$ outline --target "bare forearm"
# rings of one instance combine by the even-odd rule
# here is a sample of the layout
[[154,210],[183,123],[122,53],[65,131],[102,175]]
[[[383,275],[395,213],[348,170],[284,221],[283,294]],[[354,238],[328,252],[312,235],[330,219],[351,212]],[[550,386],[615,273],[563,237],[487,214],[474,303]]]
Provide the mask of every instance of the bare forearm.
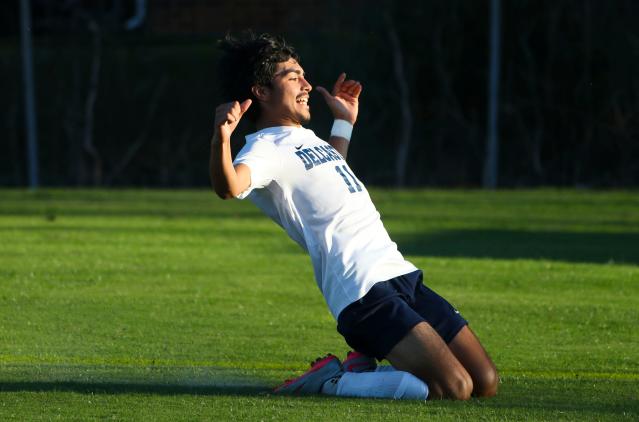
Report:
[[336,116],[336,118],[331,129],[331,134],[328,142],[346,159],[353,128],[355,121],[342,119]]
[[341,137],[335,136],[330,136],[328,143],[340,153],[344,159],[346,159],[349,146],[350,142],[346,139]]
[[211,141],[211,148],[209,169],[212,186],[219,197],[223,199],[227,199],[235,197],[246,190],[250,184],[250,170],[246,165],[240,164],[234,167],[231,154],[231,136],[242,116],[250,106],[252,101],[248,99],[241,103],[235,101],[219,105],[216,109],[215,120],[215,128],[214,135]]
[[239,187],[238,176],[232,162],[230,140],[221,140],[218,136],[214,136],[211,141],[210,166],[210,176],[212,185],[217,195],[223,199],[229,199],[242,192]]
[[335,120],[333,124],[328,142],[335,149],[346,159],[353,126],[357,120],[359,103],[358,98],[362,91],[362,87],[359,82],[351,80],[346,80],[346,73],[341,73],[336,82],[330,94],[325,88],[317,86],[317,89],[323,96]]

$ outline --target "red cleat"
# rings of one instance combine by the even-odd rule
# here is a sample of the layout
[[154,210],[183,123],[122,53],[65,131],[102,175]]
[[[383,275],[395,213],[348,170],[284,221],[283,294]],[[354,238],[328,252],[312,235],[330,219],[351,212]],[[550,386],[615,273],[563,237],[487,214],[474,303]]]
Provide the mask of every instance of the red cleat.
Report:
[[360,352],[354,351],[349,351],[346,358],[342,364],[345,372],[359,372],[374,371],[377,367],[376,359],[368,356]]
[[344,372],[342,365],[337,357],[329,353],[326,357],[318,358],[315,362],[311,363],[311,368],[306,372],[300,376],[294,379],[286,381],[272,391],[276,394],[288,394],[292,395],[315,394],[319,394],[324,383],[329,380],[340,375]]

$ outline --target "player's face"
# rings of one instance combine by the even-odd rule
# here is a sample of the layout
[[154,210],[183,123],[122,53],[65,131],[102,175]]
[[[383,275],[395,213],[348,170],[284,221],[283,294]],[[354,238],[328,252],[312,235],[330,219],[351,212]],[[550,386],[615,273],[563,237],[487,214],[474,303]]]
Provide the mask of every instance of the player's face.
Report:
[[290,123],[298,125],[310,122],[309,92],[313,89],[309,82],[305,79],[304,72],[302,68],[297,61],[292,58],[285,62],[278,63],[274,77],[271,83],[270,92],[268,97],[264,104],[269,114],[283,123]]

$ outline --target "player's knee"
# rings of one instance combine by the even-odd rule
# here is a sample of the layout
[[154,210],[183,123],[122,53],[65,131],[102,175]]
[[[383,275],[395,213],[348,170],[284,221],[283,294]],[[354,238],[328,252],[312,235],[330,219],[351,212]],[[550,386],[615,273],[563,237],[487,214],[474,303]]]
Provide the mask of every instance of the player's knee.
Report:
[[451,378],[448,387],[447,396],[452,399],[459,400],[468,400],[471,396],[474,388],[472,379],[466,374],[459,374]]
[[497,394],[498,387],[499,381],[499,377],[497,371],[493,368],[486,368],[481,374],[474,382],[474,388],[473,395],[477,397],[491,397]]

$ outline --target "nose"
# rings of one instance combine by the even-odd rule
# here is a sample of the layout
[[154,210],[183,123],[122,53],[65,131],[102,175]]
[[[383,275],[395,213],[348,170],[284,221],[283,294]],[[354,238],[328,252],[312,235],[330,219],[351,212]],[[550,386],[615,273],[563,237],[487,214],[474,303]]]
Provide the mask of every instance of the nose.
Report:
[[308,92],[309,92],[313,89],[311,84],[304,78],[306,77],[301,77],[302,85],[302,89]]

